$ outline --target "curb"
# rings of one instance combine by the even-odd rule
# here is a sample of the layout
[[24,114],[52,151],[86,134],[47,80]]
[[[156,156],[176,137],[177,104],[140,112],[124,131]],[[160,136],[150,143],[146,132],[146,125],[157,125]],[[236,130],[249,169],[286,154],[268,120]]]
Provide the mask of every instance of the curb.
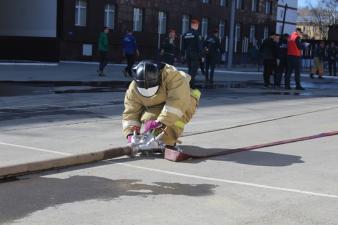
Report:
[[73,166],[91,163],[104,160],[115,158],[127,155],[130,155],[131,151],[132,151],[130,147],[116,147],[118,148],[113,148],[97,152],[87,153],[83,154],[75,155],[53,159],[39,161],[35,162],[19,164],[10,166],[0,167],[0,180],[6,179],[29,174],[40,172],[48,170],[57,169]]
[[128,84],[132,81],[120,81],[122,80],[114,81],[110,80],[106,81],[60,81],[40,80],[30,80],[24,81],[2,80],[4,81],[0,81],[0,83],[15,84],[29,84],[48,85],[52,84],[56,86],[99,86],[97,87],[104,86],[113,86],[130,85]]

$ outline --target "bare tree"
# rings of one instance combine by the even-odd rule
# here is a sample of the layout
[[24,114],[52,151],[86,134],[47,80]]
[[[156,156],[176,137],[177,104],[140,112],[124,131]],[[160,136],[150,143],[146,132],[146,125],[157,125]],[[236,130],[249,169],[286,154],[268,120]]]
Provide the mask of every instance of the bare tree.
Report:
[[311,21],[309,21],[313,26],[317,26],[319,28],[320,36],[327,39],[329,26],[337,23],[338,21],[338,0],[319,0],[315,6],[309,1],[308,2],[309,13],[311,17]]

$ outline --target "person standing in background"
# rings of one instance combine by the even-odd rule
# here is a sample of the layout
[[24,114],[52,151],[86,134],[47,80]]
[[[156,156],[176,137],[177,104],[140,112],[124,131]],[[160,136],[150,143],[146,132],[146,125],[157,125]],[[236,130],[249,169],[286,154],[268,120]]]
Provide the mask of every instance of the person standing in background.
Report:
[[295,71],[295,75],[296,89],[299,90],[304,90],[304,89],[301,85],[300,71],[301,63],[302,49],[303,47],[301,41],[302,32],[300,28],[297,28],[296,31],[291,34],[288,39],[288,62],[287,67],[288,65],[288,71],[285,78],[285,89],[287,90],[291,90],[290,83],[291,74]]
[[277,35],[274,33],[270,33],[269,37],[263,41],[262,45],[260,49],[260,53],[262,54],[263,60],[264,69],[263,74],[264,83],[264,87],[267,88],[271,86],[270,79],[270,77],[273,73],[274,77],[274,81],[276,85],[277,55],[278,49],[277,42],[278,44]]
[[213,80],[214,70],[216,65],[219,61],[220,56],[221,52],[221,46],[220,41],[218,35],[218,29],[214,29],[210,35],[209,33],[209,35],[204,42],[205,62],[205,81],[207,88],[208,86],[212,87],[213,85]]
[[328,60],[329,72],[330,76],[336,76],[336,67],[338,55],[338,50],[334,42],[331,42],[331,44],[328,49]]
[[161,46],[160,55],[161,61],[170,65],[174,65],[175,59],[176,59],[178,50],[176,40],[176,31],[173,29],[171,29],[169,33],[167,39],[166,37]]
[[105,76],[104,71],[105,68],[108,62],[107,60],[107,56],[109,49],[109,40],[108,35],[110,30],[108,29],[110,28],[105,27],[103,32],[100,33],[98,41],[99,60],[99,68],[97,71],[99,76]]
[[123,56],[126,58],[127,64],[127,65],[123,71],[122,71],[125,77],[130,76],[128,77],[132,77],[132,68],[135,62],[135,58],[139,56],[139,52],[137,46],[136,39],[131,31],[127,31],[127,33],[124,37],[122,41],[123,52]]
[[287,42],[289,35],[287,34],[283,34],[278,44],[278,56],[277,63],[278,65],[276,83],[275,85],[278,89],[281,85],[281,81],[284,73],[284,77],[286,76],[287,70]]
[[310,74],[310,78],[312,79],[314,78],[314,74],[318,73],[319,79],[323,79],[324,71],[324,65],[325,51],[326,51],[325,47],[325,43],[324,41],[320,41],[319,46],[317,46],[314,52],[313,64],[312,69]]
[[182,48],[183,52],[183,55],[186,60],[188,67],[188,72],[191,77],[191,79],[190,84],[191,88],[195,88],[195,77],[196,77],[200,61],[201,58],[204,63],[204,59],[202,53],[202,46],[203,48],[202,38],[198,30],[199,28],[199,21],[195,19],[194,18],[191,22],[191,28],[188,32],[183,35],[183,44]]

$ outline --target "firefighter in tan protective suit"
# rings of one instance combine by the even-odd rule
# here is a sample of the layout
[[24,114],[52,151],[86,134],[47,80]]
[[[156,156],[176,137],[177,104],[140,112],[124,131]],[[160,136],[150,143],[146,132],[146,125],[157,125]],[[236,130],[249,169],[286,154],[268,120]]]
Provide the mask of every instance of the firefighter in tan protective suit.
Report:
[[158,65],[148,61],[141,61],[133,70],[135,74],[134,80],[130,85],[126,93],[124,102],[125,108],[123,115],[123,132],[129,143],[135,130],[138,134],[143,123],[144,132],[153,131],[161,132],[164,131],[164,135],[161,140],[169,147],[175,146],[178,139],[183,132],[184,127],[191,119],[196,110],[201,93],[196,89],[192,90],[189,85],[190,76],[182,71],[178,71],[175,67],[165,64]]

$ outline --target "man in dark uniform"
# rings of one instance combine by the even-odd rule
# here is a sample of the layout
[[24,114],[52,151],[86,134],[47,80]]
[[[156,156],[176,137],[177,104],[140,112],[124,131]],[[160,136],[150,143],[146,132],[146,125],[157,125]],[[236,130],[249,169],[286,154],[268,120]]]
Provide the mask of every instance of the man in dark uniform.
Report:
[[[216,65],[219,60],[220,54],[221,52],[220,41],[218,37],[218,30],[216,29],[212,31],[212,32],[206,39],[204,43],[205,61],[205,82],[207,87],[212,87],[213,85],[213,78],[214,70]],[[210,68],[210,73],[209,71]]]
[[278,44],[278,56],[277,60],[278,68],[276,82],[275,86],[278,88],[281,86],[281,81],[284,73],[284,78],[287,72],[287,57],[288,53],[287,48],[287,42],[289,35],[287,34],[283,34]]
[[337,47],[336,47],[334,42],[331,42],[331,44],[328,49],[328,58],[329,72],[330,76],[336,76],[336,66],[338,55],[338,51]]
[[277,66],[277,58],[278,48],[277,43],[278,43],[277,39],[278,36],[273,32],[272,31],[267,39],[264,40],[261,47],[260,46],[260,51],[262,55],[263,59],[264,69],[263,73],[264,85],[267,88],[271,86],[270,79],[270,77],[273,73],[274,77],[274,85],[276,85],[276,81],[277,81],[276,77],[277,71],[276,72]]
[[176,32],[173,28],[172,30],[170,30],[168,37],[164,40],[161,46],[161,50],[160,53],[161,57],[161,61],[168,64],[173,65],[175,61],[177,55],[178,47],[177,49],[176,36]]
[[202,56],[202,38],[199,32],[198,31],[199,25],[199,21],[197,20],[192,20],[191,23],[191,28],[188,32],[183,35],[183,47],[182,45],[183,56],[185,57],[188,67],[188,72],[191,77],[190,86],[195,89],[195,77],[196,77],[200,61],[199,61],[201,57],[203,62],[205,60]]

